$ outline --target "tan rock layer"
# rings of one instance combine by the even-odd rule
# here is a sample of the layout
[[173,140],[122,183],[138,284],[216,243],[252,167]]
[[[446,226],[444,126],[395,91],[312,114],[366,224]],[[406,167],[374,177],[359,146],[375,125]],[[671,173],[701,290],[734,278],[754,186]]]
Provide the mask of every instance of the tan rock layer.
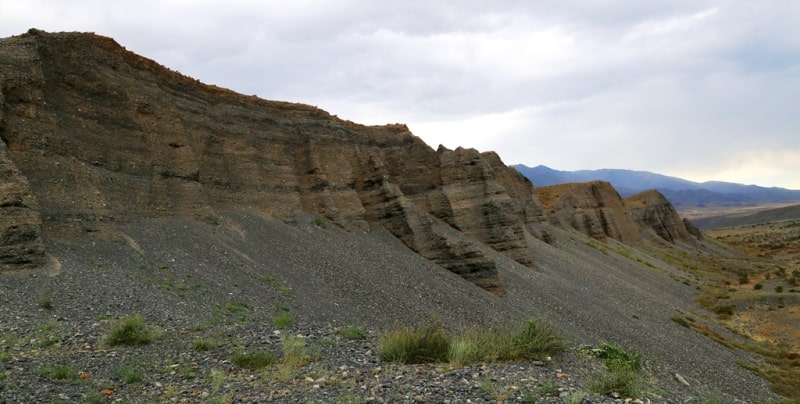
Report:
[[[466,149],[434,151],[402,125],[369,127],[342,120],[312,106],[267,101],[199,83],[125,50],[110,39],[89,34],[32,32],[0,42],[0,76],[2,80],[4,123],[0,134],[8,146],[7,158],[29,179],[31,191],[37,196],[45,233],[65,238],[76,233],[101,232],[116,222],[169,215],[187,215],[214,222],[216,210],[245,208],[288,219],[295,212],[311,212],[322,215],[344,227],[368,230],[374,225],[384,226],[422,255],[496,293],[503,294],[493,261],[480,249],[481,242],[528,266],[533,262],[525,241],[525,230],[537,221],[537,204],[529,182],[497,159]],[[455,236],[441,227],[446,224],[468,237]]]

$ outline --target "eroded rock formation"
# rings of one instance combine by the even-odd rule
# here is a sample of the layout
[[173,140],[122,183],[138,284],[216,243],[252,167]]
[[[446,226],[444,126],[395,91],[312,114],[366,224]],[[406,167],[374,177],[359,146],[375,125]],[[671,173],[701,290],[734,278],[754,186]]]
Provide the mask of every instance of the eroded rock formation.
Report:
[[[87,234],[116,237],[118,224],[136,220],[184,215],[216,224],[222,211],[243,209],[291,221],[300,213],[319,215],[347,229],[369,231],[377,226],[387,229],[414,251],[495,294],[504,294],[492,249],[528,267],[536,263],[527,244],[532,236],[550,242],[549,224],[575,229],[598,239],[609,237],[629,244],[641,241],[640,229],[619,195],[608,183],[598,182],[535,189],[523,175],[505,165],[495,153],[462,148],[433,150],[402,125],[365,126],[342,120],[312,106],[266,100],[203,84],[125,50],[111,39],[92,34],[70,33],[53,34],[32,30],[24,35],[0,40],[0,254],[0,264],[6,267],[35,266],[44,263],[43,237],[68,238]],[[664,237],[684,237],[663,199],[643,198],[635,219]]]
[[[39,204],[25,215],[41,215],[42,225],[25,229],[24,236],[36,238],[42,229],[48,235],[65,238],[78,233],[106,231],[117,223],[144,217],[186,215],[213,222],[219,210],[244,208],[287,219],[299,211],[320,214],[344,227],[367,230],[376,225],[386,227],[415,251],[493,292],[503,294],[493,262],[479,245],[484,244],[528,266],[533,262],[525,241],[526,228],[535,229],[539,207],[528,180],[503,164],[495,154],[483,155],[474,150],[433,150],[401,125],[368,127],[339,119],[311,106],[262,100],[200,83],[127,51],[109,38],[88,34],[68,33],[50,34],[32,30],[27,34],[0,42],[0,110],[4,114],[0,133],[5,145],[2,156],[7,173],[1,186],[18,189],[14,195],[36,195]],[[19,224],[5,225],[7,229],[21,229],[22,219],[7,219]],[[2,248],[11,248],[15,236],[8,236]],[[29,180],[30,194],[20,180],[26,176]],[[13,199],[8,191],[3,199]],[[9,206],[23,206],[12,201]]]
[[599,240],[603,240],[607,237],[626,243],[635,243],[641,241],[641,234],[623,200],[617,192],[609,183],[602,181],[595,181],[583,183],[574,183],[535,188],[536,192],[547,213],[548,219],[552,224],[566,228],[572,228]]
[[665,240],[671,242],[681,241],[691,243],[696,242],[696,236],[689,232],[684,222],[680,217],[677,211],[664,195],[654,189],[637,194],[625,199],[625,203],[629,208],[632,216],[640,228],[653,231],[656,235]]

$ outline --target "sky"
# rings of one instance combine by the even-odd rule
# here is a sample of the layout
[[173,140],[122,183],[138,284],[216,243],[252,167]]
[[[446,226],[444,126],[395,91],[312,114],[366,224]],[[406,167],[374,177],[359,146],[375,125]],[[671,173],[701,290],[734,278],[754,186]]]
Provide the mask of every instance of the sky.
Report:
[[404,123],[430,146],[463,147],[496,151],[506,164],[544,165],[561,170],[616,168],[649,171],[696,181],[716,180],[800,189],[800,4],[793,0],[754,1],[750,0],[539,0],[362,0],[200,1],[0,0],[0,37],[18,35],[33,27],[47,31],[84,31],[111,37],[128,49],[203,82],[261,98],[312,104],[341,118],[368,125]]

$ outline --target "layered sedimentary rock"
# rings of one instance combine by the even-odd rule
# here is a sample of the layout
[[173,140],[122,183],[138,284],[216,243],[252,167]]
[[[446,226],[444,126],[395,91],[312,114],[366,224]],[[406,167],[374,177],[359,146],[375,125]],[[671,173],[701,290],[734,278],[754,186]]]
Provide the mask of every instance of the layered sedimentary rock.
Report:
[[635,243],[642,240],[640,231],[633,219],[623,200],[614,188],[609,183],[602,181],[594,181],[583,183],[573,183],[536,188],[536,193],[543,205],[549,221],[553,224],[561,227],[574,229],[599,240],[604,240],[608,237],[626,243]]
[[653,231],[656,235],[665,240],[671,242],[681,241],[691,243],[696,241],[696,236],[689,232],[684,222],[680,217],[677,211],[664,195],[654,189],[637,194],[625,199],[625,204],[629,207],[632,217],[641,228]]
[[[28,186],[27,181],[8,156],[6,144],[0,139],[0,270],[37,266],[43,264],[45,260],[44,249],[41,236],[42,230],[42,224],[36,206],[36,202]],[[2,115],[0,115],[0,122],[2,122]]]
[[[19,188],[15,195],[29,195],[39,203],[27,213],[42,220],[23,234],[38,240],[40,232],[56,237],[106,231],[117,223],[147,217],[186,215],[213,222],[220,210],[245,208],[288,219],[296,212],[310,212],[324,216],[344,227],[365,230],[382,225],[422,255],[496,293],[503,294],[492,259],[485,255],[484,244],[526,265],[533,263],[524,236],[541,221],[541,209],[528,181],[503,164],[496,155],[464,149],[434,151],[402,125],[369,127],[342,120],[312,106],[262,100],[200,83],[125,50],[110,38],[78,33],[50,34],[32,30],[27,34],[0,41],[0,110],[3,116],[0,134],[5,145],[0,164],[9,167],[1,186]],[[10,236],[2,248],[10,248],[19,237]],[[30,192],[20,187],[19,178],[27,178]],[[34,205],[25,202],[8,202],[15,207]],[[20,229],[21,224],[4,226]]]

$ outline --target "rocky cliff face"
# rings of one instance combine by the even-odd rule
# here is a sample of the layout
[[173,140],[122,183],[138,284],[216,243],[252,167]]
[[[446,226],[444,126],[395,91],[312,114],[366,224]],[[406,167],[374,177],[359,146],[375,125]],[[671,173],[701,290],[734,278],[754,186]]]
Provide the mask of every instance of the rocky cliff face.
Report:
[[[216,224],[221,211],[242,209],[291,221],[300,213],[319,215],[347,229],[366,231],[382,226],[416,252],[493,293],[505,294],[491,253],[492,249],[528,267],[536,263],[527,244],[530,236],[552,242],[548,224],[572,228],[599,239],[607,237],[634,243],[641,240],[640,230],[621,198],[608,183],[599,182],[535,189],[525,177],[505,165],[495,153],[462,148],[433,150],[402,125],[364,126],[349,122],[307,105],[262,100],[201,83],[125,50],[111,39],[91,34],[67,33],[52,34],[31,30],[28,34],[0,40],[0,263],[6,268],[44,263],[43,237],[68,238],[89,234],[98,237],[118,237],[118,224],[141,219],[181,215]],[[660,210],[635,211],[638,224],[653,227],[655,218],[667,217],[661,200],[656,200]],[[664,222],[665,235],[676,237],[677,224]]]
[[566,228],[572,228],[599,240],[603,240],[607,237],[626,243],[635,243],[641,241],[640,231],[633,219],[623,200],[617,192],[609,183],[602,181],[565,184],[536,188],[536,192],[544,206],[548,219],[552,224]]
[[[27,181],[9,158],[5,143],[0,140],[0,270],[36,266],[44,263],[44,249],[41,237],[42,225],[36,206],[35,199],[31,193]],[[0,115],[0,122],[2,122],[2,115]]]
[[651,190],[637,194],[625,199],[625,204],[629,207],[632,216],[640,228],[653,231],[656,235],[665,240],[673,243],[677,241],[692,243],[697,241],[697,236],[690,232],[674,207],[663,194],[655,190]]
[[114,224],[144,217],[187,215],[214,223],[217,211],[244,208],[287,219],[297,212],[312,212],[349,229],[368,230],[374,226],[385,227],[418,253],[496,293],[503,293],[493,262],[485,253],[484,244],[527,266],[533,262],[525,240],[525,231],[535,231],[542,213],[528,181],[503,164],[495,154],[481,154],[474,150],[433,150],[401,125],[368,127],[341,120],[311,106],[260,100],[200,83],[129,52],[107,37],[73,33],[51,34],[34,31],[0,42],[0,133],[4,146],[0,151],[4,211],[2,224],[4,260],[36,262],[35,256],[42,254],[40,234],[65,238],[82,233],[113,233]]

